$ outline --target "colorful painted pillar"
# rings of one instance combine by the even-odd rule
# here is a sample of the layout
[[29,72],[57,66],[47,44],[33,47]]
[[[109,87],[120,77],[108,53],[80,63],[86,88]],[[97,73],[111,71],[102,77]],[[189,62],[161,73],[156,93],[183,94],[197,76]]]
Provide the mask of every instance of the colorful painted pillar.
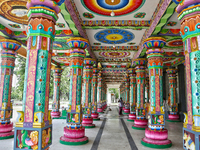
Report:
[[179,117],[178,110],[177,95],[177,90],[176,92],[177,84],[177,79],[176,77],[177,69],[173,68],[169,68],[171,69],[167,69],[166,72],[168,73],[169,81],[169,88],[170,98],[170,102],[168,102],[169,104],[170,110],[170,114],[168,115],[169,119],[166,121],[173,122],[180,122]]
[[23,99],[23,107],[22,111],[18,111],[18,116],[16,121],[14,137],[14,149],[33,149],[44,150],[48,149],[52,142],[52,125],[51,112],[49,109],[49,86],[50,82],[51,62],[53,43],[56,31],[55,30],[55,25],[58,18],[58,14],[60,10],[58,5],[62,5],[63,1],[59,1],[45,0],[42,1],[38,0],[29,0],[27,3],[28,12],[27,15],[29,17],[27,31],[27,53],[26,62],[25,77]]
[[146,101],[145,99],[146,103],[146,110],[148,115],[150,107],[149,97],[150,93],[149,92],[149,72],[147,68],[146,73],[146,78],[145,83],[145,87],[146,91],[145,89],[146,93],[146,97],[145,95]]
[[54,75],[54,93],[53,97],[52,110],[51,115],[53,119],[58,119],[60,118],[60,114],[61,114],[59,110],[60,108],[60,88],[61,78],[61,74],[63,70],[62,68],[58,66],[59,67],[57,67],[53,69]]
[[103,80],[101,70],[98,75],[98,97],[97,112],[99,113],[103,113],[102,105],[103,95]]
[[98,79],[98,75],[99,69],[97,68],[93,68],[93,72],[92,85],[92,112],[91,117],[92,115],[93,120],[100,120],[99,115],[97,112],[97,91]]
[[88,40],[85,39],[80,37],[74,37],[67,40],[67,43],[70,47],[70,90],[69,103],[67,111],[67,124],[65,128],[64,126],[64,135],[60,138],[60,142],[61,144],[70,145],[79,145],[84,144],[88,142],[88,137],[85,136],[85,127],[82,126],[82,115],[83,117],[82,110],[82,106],[81,102],[82,94],[82,79],[84,63],[85,53],[85,49],[88,45]]
[[200,0],[184,0],[178,5],[176,9],[179,14],[178,17],[181,23],[181,28],[180,32],[183,40],[184,45],[183,43],[185,54],[186,77],[187,93],[187,114],[185,113],[185,117],[183,127],[183,147],[188,150],[191,149],[199,150],[200,148],[200,88],[199,84],[200,80],[200,65],[199,67],[200,61],[199,63],[200,57],[200,31],[199,6]]
[[12,117],[12,111],[13,111],[12,107],[11,98],[12,82],[13,76],[13,72],[15,65],[16,52],[21,46],[21,44],[14,40],[4,39],[0,39],[1,57],[2,60],[1,63],[0,90],[0,140],[11,138],[15,137],[14,136],[13,128],[13,124],[10,120]]
[[146,126],[147,128],[148,120],[146,118],[146,111],[145,94],[145,87],[146,71],[145,73],[146,65],[146,58],[137,58],[139,59],[135,59],[133,63],[134,63],[136,71],[136,75],[137,91],[137,96],[136,113],[136,118],[132,127],[134,129],[141,130],[145,130]]
[[125,101],[124,108],[125,106],[123,114],[130,114],[130,101],[129,103],[130,95],[130,81],[128,71],[125,76],[124,83],[125,81]]
[[94,128],[95,126],[95,124],[93,124],[93,118],[91,117],[92,107],[91,99],[92,85],[93,70],[93,66],[96,60],[90,57],[86,57],[84,60],[84,64],[83,77],[83,99],[82,103],[83,111],[83,118],[82,125],[86,128]]
[[136,97],[137,99],[136,94],[137,90],[136,81],[136,77],[135,68],[129,68],[128,71],[130,78],[130,110],[129,119],[128,117],[127,121],[132,121],[133,123],[136,118]]
[[146,39],[144,43],[144,45],[147,49],[148,67],[149,71],[150,89],[150,110],[148,118],[148,128],[145,129],[145,136],[142,140],[142,144],[145,146],[155,148],[166,148],[171,147],[172,143],[171,141],[167,139],[168,137],[168,131],[165,127],[165,115],[163,103],[163,84],[162,86],[163,78],[163,49],[162,49],[166,42],[164,38],[160,37],[149,37],[151,38]]

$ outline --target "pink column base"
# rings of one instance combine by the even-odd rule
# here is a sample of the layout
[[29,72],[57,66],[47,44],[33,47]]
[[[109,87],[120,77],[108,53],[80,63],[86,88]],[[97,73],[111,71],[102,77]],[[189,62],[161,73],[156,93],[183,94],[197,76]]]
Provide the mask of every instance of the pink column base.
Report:
[[146,137],[145,136],[142,140],[143,142],[156,145],[167,145],[172,143],[171,140],[166,139],[164,140],[153,140]]
[[[77,139],[65,138],[67,137],[64,136],[60,137],[60,140],[64,142],[71,142],[75,143],[78,142],[76,143],[81,142],[88,141],[88,137],[85,136],[81,138]],[[75,145],[75,144],[74,143],[74,145]]]
[[101,108],[97,108],[97,112],[102,113],[103,111],[103,109]]
[[1,124],[0,127],[0,133],[2,133],[11,132],[13,129],[13,123],[9,123],[11,124]]
[[179,120],[179,115],[173,115],[169,114],[168,116],[169,120]]
[[140,126],[147,126],[148,122],[148,119],[145,119],[141,120],[135,119],[135,123],[134,121],[135,125]]
[[76,139],[83,138],[85,135],[85,128],[84,127],[77,129],[72,129],[65,127],[64,128],[64,137],[67,138],[72,139]]
[[124,112],[125,113],[130,114],[130,109],[126,109],[125,107]]
[[156,140],[166,140],[168,137],[168,130],[166,129],[158,131],[155,131],[148,128],[146,128],[145,131],[145,137],[149,139]]
[[136,114],[129,114],[129,118],[127,119],[131,120],[135,120],[136,118]]
[[51,112],[51,117],[54,118],[59,118],[61,113],[59,112]]
[[99,114],[97,113],[92,113],[91,116],[93,119],[99,119]]
[[83,118],[82,123],[83,126],[86,127],[94,127],[95,125],[93,123],[93,118]]
[[148,120],[147,119],[141,120],[135,119],[134,122],[134,126],[133,124],[132,128],[136,129],[136,128],[140,130],[143,130],[148,127],[147,124],[148,124]]

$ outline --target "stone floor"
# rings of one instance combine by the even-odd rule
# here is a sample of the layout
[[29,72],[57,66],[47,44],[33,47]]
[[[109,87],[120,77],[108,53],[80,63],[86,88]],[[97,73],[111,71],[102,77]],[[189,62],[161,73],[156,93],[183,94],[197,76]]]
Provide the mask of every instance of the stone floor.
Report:
[[[91,129],[86,129],[86,134],[89,138],[89,143],[86,144],[81,146],[69,146],[63,145],[59,143],[59,139],[63,134],[63,127],[66,125],[65,120],[53,120],[53,143],[50,149],[53,150],[97,150],[95,149],[102,150],[153,150],[153,149],[145,147],[141,144],[141,140],[144,136],[144,131],[142,130],[136,130],[132,129],[132,127],[133,123],[127,121],[127,116],[119,117],[118,114],[117,110],[117,106],[111,106],[112,111],[106,111],[105,114],[100,115],[101,119],[101,121],[94,121],[96,127]],[[182,146],[182,123],[172,123],[166,122],[166,127],[169,131],[169,139],[172,140],[173,144],[171,148],[165,150],[179,150],[183,149]],[[9,140],[4,140],[0,141],[0,150],[12,150],[13,148],[13,139],[7,139]],[[22,108],[18,107],[14,107],[14,117],[13,122],[15,122],[16,114],[16,110],[20,110]]]

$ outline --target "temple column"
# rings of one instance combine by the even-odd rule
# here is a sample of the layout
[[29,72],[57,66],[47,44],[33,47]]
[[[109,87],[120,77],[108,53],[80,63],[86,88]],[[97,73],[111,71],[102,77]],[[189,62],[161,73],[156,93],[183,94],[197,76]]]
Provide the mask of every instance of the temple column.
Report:
[[142,144],[145,146],[155,148],[166,148],[171,147],[172,143],[171,141],[167,139],[168,137],[168,131],[165,127],[165,115],[163,103],[163,88],[162,84],[163,80],[163,53],[164,51],[162,49],[166,42],[164,38],[160,37],[152,37],[145,40],[144,45],[147,49],[148,67],[149,71],[150,89],[150,110],[148,118],[149,118],[148,123],[149,121],[148,128],[145,129],[145,136],[142,140]]
[[169,88],[170,98],[170,102],[168,102],[169,104],[170,110],[170,114],[168,115],[169,119],[166,121],[173,122],[177,122],[181,121],[179,119],[178,109],[177,96],[177,90],[176,92],[177,84],[177,79],[176,77],[177,69],[171,68],[169,69],[167,69],[166,72],[168,73],[169,81]]
[[145,85],[146,71],[145,73],[146,65],[146,58],[137,58],[139,59],[135,59],[133,63],[134,63],[136,71],[136,75],[137,89],[137,96],[136,113],[136,118],[132,127],[134,129],[143,130],[147,127],[148,121],[146,118],[145,95]]
[[103,86],[102,79],[102,75],[101,70],[98,75],[98,97],[97,112],[99,113],[103,113],[102,105],[103,93]]
[[145,89],[146,93],[146,109],[148,115],[149,112],[150,105],[149,98],[149,94],[150,96],[149,89],[149,72],[147,68],[146,73],[145,86],[146,91]]
[[55,30],[55,25],[58,18],[57,14],[61,11],[58,5],[62,5],[63,1],[59,1],[45,0],[42,1],[38,0],[28,0],[27,5],[28,11],[27,16],[29,17],[27,31],[27,53],[26,62],[25,77],[23,99],[23,107],[22,111],[18,111],[18,116],[16,121],[15,130],[14,149],[36,149],[40,150],[44,149],[48,149],[52,142],[52,127],[51,110],[49,110],[49,86],[50,82],[51,62],[53,43],[56,31]]
[[127,121],[132,121],[133,123],[136,118],[136,108],[135,110],[136,106],[136,97],[137,99],[136,94],[137,90],[136,83],[136,76],[135,69],[133,68],[129,68],[128,70],[130,78],[130,110],[129,119],[128,117]]
[[11,138],[15,137],[14,136],[13,128],[13,124],[10,120],[12,117],[12,111],[13,111],[12,107],[11,98],[12,82],[13,76],[13,72],[15,65],[16,52],[21,46],[21,44],[14,40],[4,39],[0,39],[1,57],[2,61],[1,62],[1,67],[0,86],[0,140]]
[[93,120],[100,120],[99,115],[97,112],[97,91],[98,79],[98,75],[97,77],[99,69],[97,68],[93,68],[93,72],[92,85],[92,112],[91,117],[92,115]]
[[93,68],[94,62],[95,64],[95,59],[88,57],[84,59],[84,63],[83,78],[83,100],[82,104],[83,110],[83,118],[82,125],[86,128],[93,128],[96,126],[93,123],[93,118],[91,117],[92,107],[91,100],[92,84]]
[[82,107],[81,103],[82,93],[82,79],[84,63],[85,52],[85,48],[88,46],[88,42],[86,39],[79,37],[72,37],[74,38],[67,39],[67,44],[71,47],[70,52],[70,90],[69,103],[67,113],[67,124],[65,128],[64,126],[64,136],[60,137],[60,142],[61,144],[70,145],[79,145],[84,144],[88,142],[88,137],[85,136],[85,129],[82,125]]
[[60,118],[60,114],[61,114],[59,110],[60,108],[60,88],[61,78],[61,74],[63,70],[62,68],[58,67],[54,69],[53,68],[54,76],[54,90],[53,99],[52,110],[51,115],[53,119]]
[[125,106],[123,114],[130,114],[130,101],[129,103],[130,95],[130,83],[128,71],[125,77]]
[[187,96],[187,113],[184,113],[185,117],[183,125],[183,148],[186,149],[192,149],[199,150],[200,148],[199,138],[200,136],[200,84],[199,86],[200,80],[200,45],[200,9],[199,11],[200,5],[200,1],[198,0],[184,0],[178,5],[176,9],[179,14],[178,17],[181,23],[181,28],[180,32],[183,40],[183,44],[185,55],[186,78]]

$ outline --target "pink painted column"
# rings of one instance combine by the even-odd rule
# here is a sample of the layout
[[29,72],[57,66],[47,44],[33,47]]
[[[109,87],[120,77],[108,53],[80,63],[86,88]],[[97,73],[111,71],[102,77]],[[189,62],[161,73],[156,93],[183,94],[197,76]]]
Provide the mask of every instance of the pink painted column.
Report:
[[99,113],[103,113],[102,103],[103,97],[103,83],[102,79],[103,81],[101,70],[98,75],[98,97],[97,112]]
[[57,14],[61,11],[58,5],[62,5],[63,1],[42,0],[28,0],[27,3],[28,12],[27,15],[29,17],[27,31],[27,53],[26,62],[25,77],[23,99],[23,107],[22,111],[18,111],[18,115],[15,126],[15,130],[14,149],[37,149],[39,150],[48,149],[52,142],[52,127],[51,110],[49,110],[49,86],[50,82],[51,62],[53,43],[56,34],[55,25],[58,18]]
[[130,114],[130,101],[129,103],[130,97],[130,81],[128,71],[125,76],[125,81],[124,79],[125,85],[125,99],[124,110],[123,114]]
[[82,125],[86,128],[94,128],[95,126],[95,124],[93,124],[93,118],[91,117],[92,107],[91,97],[92,87],[93,68],[94,62],[95,64],[95,59],[94,59],[90,57],[86,57],[84,60],[83,78],[83,93],[82,102],[83,118]]
[[172,146],[172,142],[168,139],[168,131],[165,127],[165,114],[163,102],[163,83],[162,85],[163,79],[163,49],[162,49],[166,42],[165,38],[159,37],[151,37],[147,39],[146,39],[144,43],[144,45],[147,49],[148,67],[149,72],[150,88],[150,111],[148,115],[148,128],[145,129],[145,137],[143,138],[141,143],[145,146],[153,148],[168,148]]
[[91,117],[92,115],[93,120],[100,120],[99,115],[97,112],[97,93],[98,79],[98,73],[99,69],[97,68],[93,68],[93,72],[92,85],[92,112]]
[[199,150],[200,148],[200,84],[199,86],[200,80],[200,9],[199,11],[200,5],[200,0],[184,0],[177,6],[176,10],[179,15],[178,16],[179,21],[180,19],[181,26],[180,33],[183,40],[183,44],[185,57],[186,76],[187,98],[187,113],[184,113],[185,117],[183,125],[183,148],[187,150],[192,149]]
[[127,121],[132,121],[133,123],[136,118],[136,98],[137,100],[136,94],[137,90],[136,92],[137,88],[136,81],[136,77],[135,68],[129,68],[128,70],[130,78],[130,110],[129,119],[128,117]]
[[177,97],[177,93],[176,89],[177,87],[177,79],[176,77],[177,69],[173,68],[169,68],[171,69],[167,69],[166,72],[168,73],[169,81],[169,88],[170,98],[170,102],[168,102],[169,104],[170,110],[170,114],[167,116],[170,118],[166,121],[171,122],[180,122],[179,118],[178,109]]
[[15,137],[14,136],[13,128],[13,124],[10,120],[12,117],[12,112],[13,110],[11,100],[12,81],[13,77],[13,72],[15,65],[16,52],[21,46],[21,44],[14,40],[4,39],[0,39],[1,55],[1,59],[2,59],[1,63],[1,67],[0,86],[0,140],[11,138]]
[[64,134],[60,139],[60,143],[66,145],[80,145],[88,143],[88,138],[85,134],[85,127],[82,126],[82,116],[83,116],[81,100],[82,96],[82,81],[84,62],[85,54],[85,50],[88,46],[88,40],[85,39],[80,37],[74,37],[67,40],[67,44],[71,47],[70,52],[70,90],[69,103],[67,111],[67,124],[64,128]]
[[54,92],[53,99],[52,110],[51,115],[53,119],[57,119],[60,118],[60,114],[61,114],[59,110],[60,108],[60,88],[61,78],[61,74],[63,70],[61,67],[55,67],[57,68],[53,69],[54,75]]
[[135,59],[133,63],[134,63],[136,71],[136,75],[137,91],[137,96],[136,113],[136,118],[132,127],[134,129],[141,130],[145,130],[146,126],[147,128],[148,120],[146,118],[146,112],[145,95],[145,87],[146,69],[146,65],[147,61],[146,58],[137,58],[139,59]]

